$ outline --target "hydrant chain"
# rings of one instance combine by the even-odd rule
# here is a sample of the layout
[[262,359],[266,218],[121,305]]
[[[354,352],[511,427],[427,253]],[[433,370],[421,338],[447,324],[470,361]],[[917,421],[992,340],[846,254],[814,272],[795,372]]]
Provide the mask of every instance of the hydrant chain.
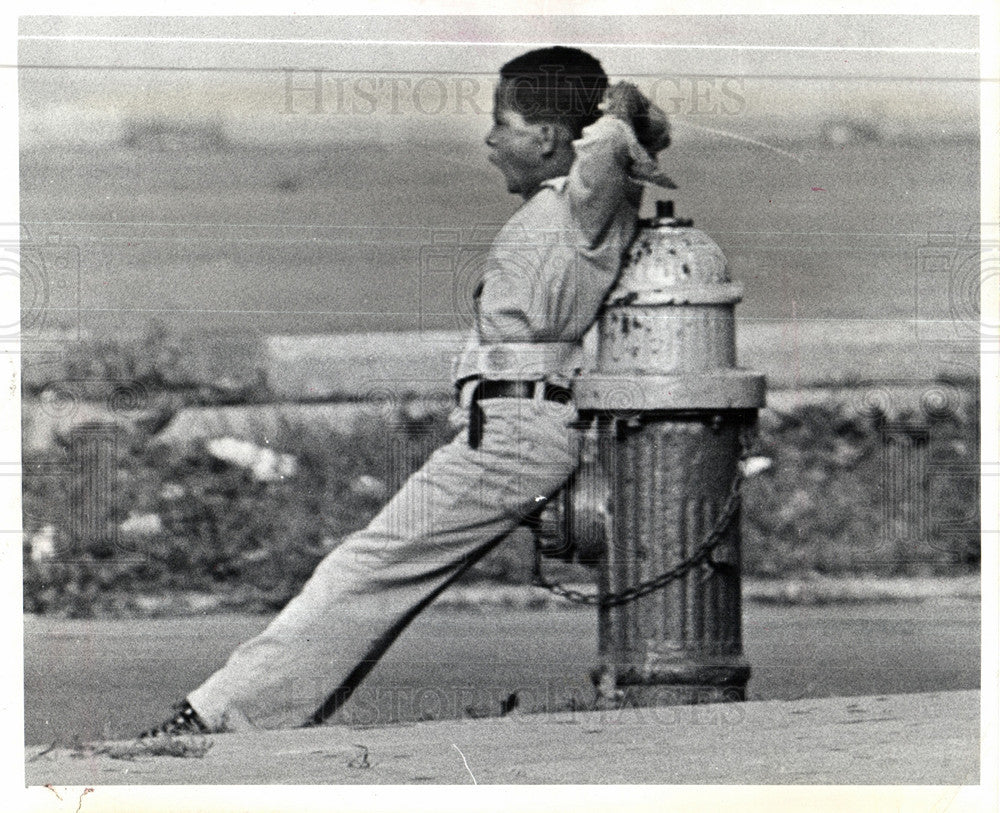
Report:
[[[743,478],[742,469],[738,467],[722,510],[698,547],[692,554],[671,568],[652,579],[639,583],[617,593],[609,593],[603,596],[586,593],[546,579],[542,572],[542,558],[540,545],[536,540],[533,575],[533,584],[544,588],[574,603],[593,606],[619,606],[636,600],[650,594],[683,577],[696,567],[707,564],[711,573],[717,566],[711,557],[716,548],[726,539],[726,533],[739,513]],[[740,459],[745,460],[750,454],[752,429],[744,428],[740,433],[741,448]]]
[[533,583],[575,603],[596,606],[618,606],[636,600],[664,587],[671,582],[681,578],[694,568],[710,560],[711,554],[725,538],[725,534],[738,513],[741,503],[741,489],[742,476],[738,475],[733,482],[729,496],[716,522],[706,535],[704,540],[693,554],[659,576],[628,588],[618,593],[611,593],[601,597],[596,594],[588,594],[546,579],[541,571],[541,557],[537,544],[536,549]]

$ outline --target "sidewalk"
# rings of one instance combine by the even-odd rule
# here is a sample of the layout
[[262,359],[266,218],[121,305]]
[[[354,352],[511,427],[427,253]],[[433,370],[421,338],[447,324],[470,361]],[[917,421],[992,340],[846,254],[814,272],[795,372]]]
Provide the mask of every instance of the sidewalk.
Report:
[[360,728],[335,727],[213,735],[211,747],[203,757],[180,758],[140,754],[132,759],[113,758],[101,749],[26,749],[27,785],[194,784],[675,784],[977,784],[979,780],[979,691],[917,694],[666,707],[460,720]]

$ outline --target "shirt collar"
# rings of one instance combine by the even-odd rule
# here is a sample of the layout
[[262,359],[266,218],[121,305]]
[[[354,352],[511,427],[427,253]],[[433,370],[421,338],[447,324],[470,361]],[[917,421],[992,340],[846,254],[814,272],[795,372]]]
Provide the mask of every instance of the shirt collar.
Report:
[[539,188],[543,187],[547,187],[552,189],[559,193],[563,192],[568,181],[568,176],[559,176],[551,178],[545,180],[540,183]]

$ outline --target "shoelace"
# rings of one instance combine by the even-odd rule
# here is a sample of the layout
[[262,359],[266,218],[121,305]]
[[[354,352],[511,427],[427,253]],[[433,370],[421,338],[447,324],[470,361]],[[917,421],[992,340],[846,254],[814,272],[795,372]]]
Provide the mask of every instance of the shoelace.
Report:
[[142,733],[139,738],[151,738],[173,734],[194,733],[207,733],[207,728],[193,708],[185,703],[178,710],[176,715],[161,725]]

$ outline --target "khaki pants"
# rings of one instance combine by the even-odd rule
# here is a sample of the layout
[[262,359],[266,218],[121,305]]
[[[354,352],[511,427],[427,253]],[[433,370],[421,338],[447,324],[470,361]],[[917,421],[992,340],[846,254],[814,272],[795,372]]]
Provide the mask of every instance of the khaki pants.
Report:
[[492,399],[481,402],[486,418],[480,448],[471,450],[464,431],[429,458],[364,530],[351,534],[321,562],[299,595],[278,614],[264,632],[236,648],[225,665],[187,698],[210,728],[275,727],[294,726],[325,717],[346,699],[410,621],[464,571],[501,542],[539,503],[562,486],[578,464],[578,439],[568,424],[577,416],[573,406],[534,399]]

